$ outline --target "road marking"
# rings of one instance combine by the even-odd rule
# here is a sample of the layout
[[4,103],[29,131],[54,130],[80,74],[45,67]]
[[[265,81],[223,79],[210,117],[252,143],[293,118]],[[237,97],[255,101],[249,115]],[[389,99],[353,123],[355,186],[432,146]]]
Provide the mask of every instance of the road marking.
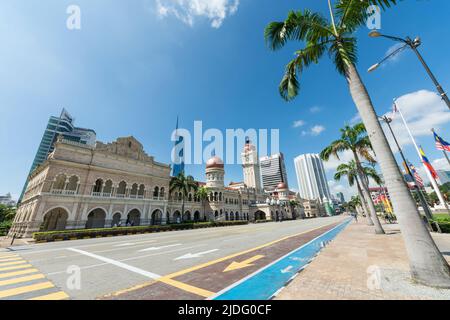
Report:
[[34,267],[30,264],[22,264],[24,265],[12,266],[8,267],[0,268],[0,271],[7,271],[11,270],[22,269],[32,267]]
[[218,251],[220,250],[218,249],[213,249],[211,250],[205,251],[197,253],[191,254],[193,253],[189,253],[181,256],[174,259],[175,261],[178,260],[185,259],[198,258],[203,256],[204,255]]
[[31,268],[33,269],[28,269],[20,271],[11,272],[7,273],[1,273],[0,275],[0,279],[11,277],[28,274],[30,273],[39,272],[37,269]]
[[116,266],[127,270],[161,282],[165,283],[183,290],[197,294],[204,297],[208,297],[215,294],[214,293],[200,288],[198,288],[172,279],[164,278],[161,276],[144,270],[121,262],[84,251],[78,249],[72,248],[68,248],[67,250],[73,251],[111,264]]
[[[280,262],[281,262],[293,254],[301,251],[302,249],[315,242],[316,240],[321,238],[335,230],[338,230],[339,226],[345,228],[351,221],[347,219],[343,219],[344,222],[339,223],[339,224],[306,243],[302,245],[298,248],[293,250],[285,255],[263,267],[251,274],[223,289],[211,297],[208,297],[207,300],[214,300],[230,291],[256,276],[269,269],[273,266]],[[250,298],[248,297],[248,291],[246,291],[247,294],[246,299]],[[298,270],[303,270],[304,266],[303,267]]]
[[82,254],[101,261],[108,263],[127,270],[155,280],[161,277],[161,276],[133,266],[124,263],[111,259],[91,253],[79,249],[71,248],[67,248],[67,250],[68,250]]
[[282,274],[289,273],[293,268],[293,266],[289,265],[291,266],[289,266],[284,269],[280,270]]
[[46,277],[42,274],[37,274],[33,275],[16,278],[0,281],[0,287],[3,286],[14,284],[31,281],[45,278]]
[[30,292],[46,289],[51,288],[55,287],[54,286],[51,282],[42,282],[44,283],[40,283],[11,289],[0,291],[0,298],[4,298]]
[[2,258],[0,259],[0,263],[4,262],[13,261],[19,260],[23,258],[19,257],[10,257],[8,258]]
[[210,291],[193,286],[187,284],[170,278],[163,277],[157,280],[159,281],[172,286],[188,292],[193,293],[206,298],[211,296],[215,294],[215,293]]
[[144,249],[139,250],[136,252],[144,252],[151,251],[155,251],[167,248],[183,245],[181,244],[171,244],[173,245],[169,245],[157,247],[152,247]]
[[61,291],[59,292],[57,292],[41,296],[29,299],[27,300],[61,300],[69,298],[69,297],[65,292]]
[[259,246],[249,249],[227,256],[201,264],[164,276],[166,278],[174,278],[178,276],[186,274],[212,265],[228,260],[242,255],[248,253],[267,247],[280,242],[294,237],[326,227],[335,224],[336,222],[331,223],[311,229],[292,235],[281,238]]
[[0,267],[4,267],[13,265],[17,265],[20,264],[25,263],[25,261],[21,259],[21,261],[16,261],[8,262],[0,263]]
[[7,258],[17,257],[17,255],[10,253],[4,255],[0,255],[0,259]]
[[228,267],[223,270],[223,272],[227,272],[240,269],[249,267],[254,265],[253,262],[254,262],[263,258],[264,258],[264,255],[257,255],[253,257],[252,257],[241,262],[239,262],[233,261]]

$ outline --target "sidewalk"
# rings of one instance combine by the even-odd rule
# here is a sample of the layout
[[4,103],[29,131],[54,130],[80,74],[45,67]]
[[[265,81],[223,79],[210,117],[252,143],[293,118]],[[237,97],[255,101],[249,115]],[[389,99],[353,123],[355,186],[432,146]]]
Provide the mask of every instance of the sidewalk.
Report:
[[[450,299],[450,290],[435,289],[413,283],[410,279],[408,261],[403,241],[398,225],[384,225],[387,234],[382,236],[374,234],[373,228],[366,225],[364,220],[357,223],[353,222],[327,247],[284,289],[280,292],[276,299],[281,300],[382,300],[429,299]],[[446,258],[450,263],[450,234],[433,234],[434,239]]]
[[[16,238],[14,241],[14,246],[18,246],[32,244],[34,243],[34,239],[28,238],[30,239],[26,239]],[[0,249],[2,248],[6,248],[10,246],[12,239],[12,238],[4,236],[1,236],[0,239]]]

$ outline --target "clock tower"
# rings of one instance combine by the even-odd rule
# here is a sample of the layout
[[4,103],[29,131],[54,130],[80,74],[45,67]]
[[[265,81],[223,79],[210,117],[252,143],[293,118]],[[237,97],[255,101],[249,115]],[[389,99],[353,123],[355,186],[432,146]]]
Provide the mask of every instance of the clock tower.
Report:
[[256,148],[253,144],[252,146],[250,139],[246,136],[246,143],[244,147],[244,150],[241,155],[242,159],[243,172],[244,178],[244,182],[247,186],[247,187],[256,189],[257,193],[262,191],[260,169],[259,160]]

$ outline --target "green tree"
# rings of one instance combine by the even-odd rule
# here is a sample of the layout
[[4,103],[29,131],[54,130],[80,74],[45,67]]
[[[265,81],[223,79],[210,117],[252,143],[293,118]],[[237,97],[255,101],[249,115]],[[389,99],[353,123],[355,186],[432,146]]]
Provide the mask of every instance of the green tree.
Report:
[[[352,160],[348,163],[339,165],[335,174],[334,179],[339,182],[343,177],[347,177],[348,182],[350,187],[356,183],[359,198],[363,200],[361,206],[363,210],[366,214],[369,226],[374,224],[369,214],[368,206],[362,190],[360,181],[358,177],[358,172],[356,162],[355,160]],[[381,184],[382,181],[376,170],[371,166],[366,166],[361,164],[361,168],[365,179],[372,178],[377,184]]]
[[[307,67],[314,63],[318,63],[320,58],[326,53],[332,60],[339,74],[345,77],[351,96],[370,135],[370,139],[393,203],[401,228],[403,238],[409,257],[412,277],[417,282],[438,287],[450,287],[450,267],[443,257],[423,223],[417,207],[404,181],[395,159],[382,128],[367,90],[356,68],[357,58],[357,40],[355,36],[357,30],[366,22],[369,5],[377,4],[384,8],[396,4],[397,0],[336,0],[332,5],[332,0],[328,0],[330,21],[320,14],[307,9],[302,11],[291,11],[285,21],[273,22],[268,25],[265,30],[265,37],[269,47],[273,50],[281,49],[288,41],[300,41],[305,45],[300,49],[296,51],[294,59],[288,63],[279,88],[280,93],[285,100],[291,100],[298,95],[300,84],[298,78],[299,74]],[[326,88],[320,88],[325,92]]]
[[361,162],[361,158],[372,163],[376,161],[375,160],[370,153],[372,146],[363,123],[359,123],[352,126],[346,126],[340,130],[341,134],[340,139],[334,141],[321,152],[320,155],[321,159],[327,161],[334,155],[339,160],[339,154],[346,151],[351,151],[354,159],[356,172],[359,179],[359,183],[361,188],[364,201],[367,205],[368,212],[375,227],[375,232],[378,234],[383,234],[385,233],[378,218],[375,207],[370,194],[369,187],[369,182],[367,177],[364,173],[364,169]]
[[171,178],[169,185],[169,193],[173,195],[173,192],[180,192],[182,196],[182,212],[181,214],[183,218],[185,205],[185,200],[189,193],[192,191],[196,192],[198,188],[198,184],[194,179],[192,176],[185,176],[184,172],[180,172],[178,176],[174,177]]
[[196,192],[196,196],[199,198],[202,203],[203,207],[203,216],[206,217],[206,204],[210,190],[205,186],[200,186]]

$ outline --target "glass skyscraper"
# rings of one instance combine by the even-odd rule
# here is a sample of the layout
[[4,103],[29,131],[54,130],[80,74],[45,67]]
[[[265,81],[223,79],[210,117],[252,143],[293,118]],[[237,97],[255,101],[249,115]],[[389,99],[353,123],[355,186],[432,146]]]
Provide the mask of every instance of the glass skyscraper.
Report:
[[288,185],[286,170],[284,161],[284,157],[282,153],[278,153],[273,155],[260,158],[260,166],[263,184],[263,188],[268,191],[276,189],[279,183],[285,183],[287,187]]
[[319,199],[321,202],[325,198],[331,201],[331,196],[324,169],[323,163],[318,154],[303,154],[294,159],[294,163],[297,177],[300,196],[304,199],[314,200]]
[[75,127],[73,118],[64,108],[59,117],[51,116],[48,122],[39,146],[21,194],[19,201],[20,202],[26,189],[28,182],[28,176],[40,165],[46,160],[48,156],[54,149],[54,144],[56,141],[59,134],[63,135],[65,139],[89,145],[95,145],[96,139],[96,134],[94,130]]

